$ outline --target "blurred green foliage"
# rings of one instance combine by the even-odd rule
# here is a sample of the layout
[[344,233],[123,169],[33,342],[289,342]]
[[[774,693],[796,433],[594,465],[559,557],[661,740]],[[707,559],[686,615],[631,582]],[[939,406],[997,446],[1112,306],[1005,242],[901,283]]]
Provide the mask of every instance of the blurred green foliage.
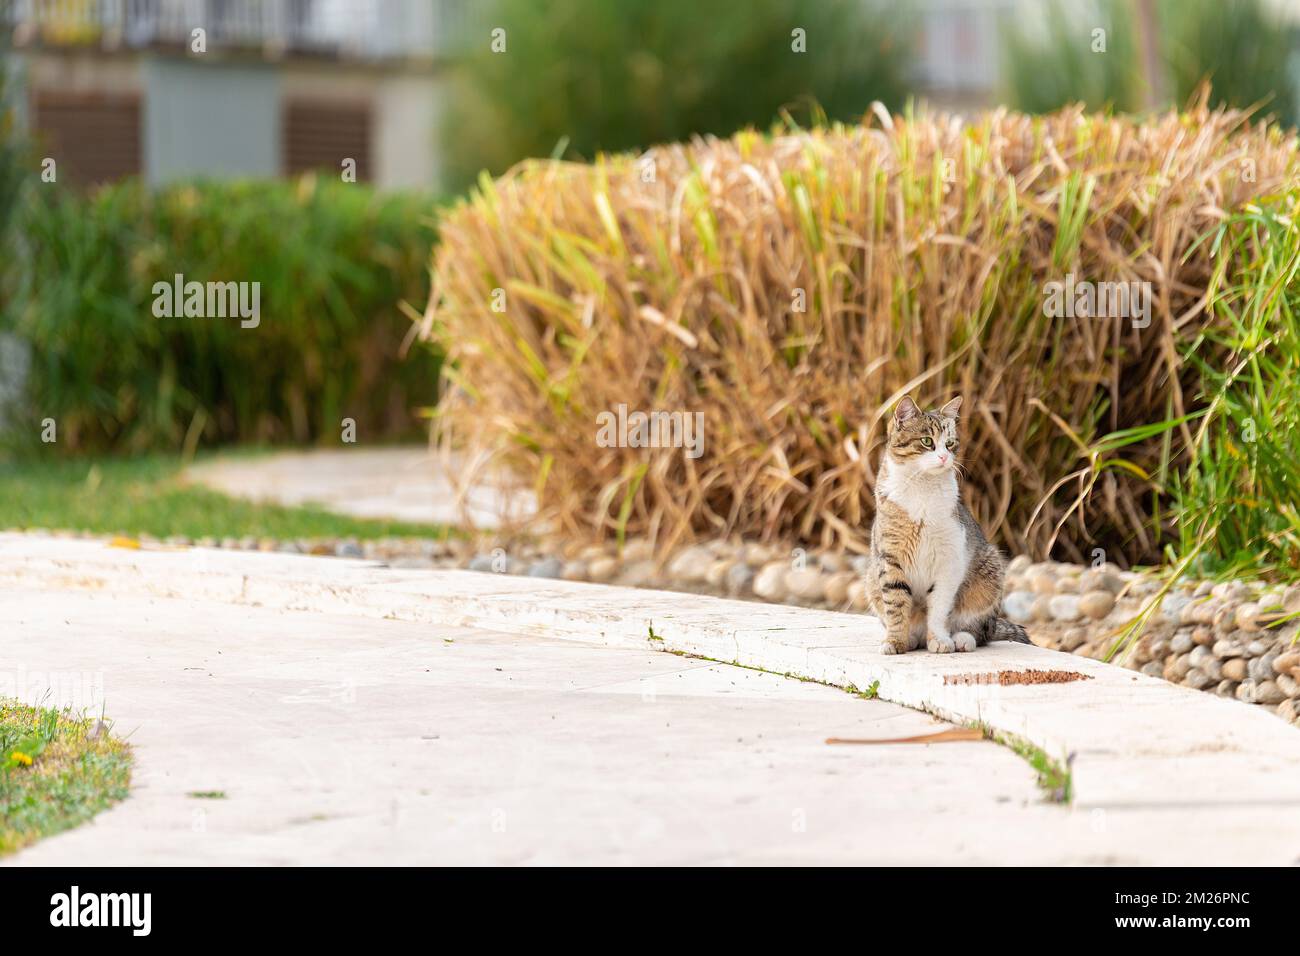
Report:
[[[552,155],[590,159],[599,151],[629,150],[706,133],[725,135],[750,124],[766,128],[785,111],[800,121],[858,118],[876,99],[895,109],[905,101],[912,60],[912,20],[906,8],[883,0],[753,0],[732,4],[709,4],[691,0],[556,0],[542,5],[532,0],[487,0],[469,20],[442,133],[449,187],[462,188],[484,168],[497,175],[521,158]],[[492,30],[504,30],[504,52],[492,51]],[[795,51],[801,29],[807,52]]]
[[26,151],[17,134],[17,123],[4,54],[0,50],[0,244],[11,235],[10,226],[19,203],[18,198],[27,172]]
[[1261,103],[1263,113],[1272,114],[1290,126],[1298,121],[1295,71],[1291,67],[1297,32],[1262,0],[1165,0],[1158,6],[1162,25],[1168,24],[1168,35],[1162,49],[1172,83],[1171,92],[1179,104],[1188,100],[1205,77],[1212,81],[1211,107],[1221,104],[1246,107]]
[[[0,462],[0,528],[71,530],[128,536],[151,535],[162,539],[179,534],[196,540],[205,536],[286,540],[348,539],[371,540],[389,537],[440,538],[450,533],[444,527],[387,519],[364,519],[335,514],[313,506],[286,506],[231,497],[188,480],[176,454],[162,453],[119,458],[88,456],[71,459],[30,458]],[[225,458],[245,451],[214,453]],[[208,453],[199,453],[198,462],[208,460]]]
[[[16,216],[23,254],[5,260],[4,277],[13,294],[0,315],[0,332],[16,336],[30,356],[30,371],[16,407],[7,409],[6,444],[17,446],[39,443],[43,418],[56,420],[58,452],[172,450],[229,441],[339,443],[343,418],[355,419],[357,440],[367,442],[415,434],[418,409],[435,402],[438,358],[421,350],[404,360],[399,353],[411,325],[400,303],[423,303],[428,297],[427,259],[434,238],[429,197],[378,193],[368,187],[308,177],[293,181],[199,182],[151,190],[132,180],[83,194],[36,182]],[[260,282],[260,326],[243,329],[238,318],[155,317],[153,284],[178,275],[192,282]]]
[[[1009,105],[1028,112],[1047,113],[1073,102],[1082,102],[1095,109],[1111,107],[1118,111],[1140,110],[1143,102],[1143,84],[1138,38],[1129,18],[1130,0],[1075,0],[1069,4],[1056,0],[1044,4],[1044,17],[1029,24],[1009,23],[1004,33],[1003,72]],[[1105,52],[1095,52],[1097,30],[1104,31]]]
[[[1008,105],[1031,112],[1047,112],[1076,101],[1095,109],[1112,108],[1118,111],[1142,111],[1148,104],[1139,18],[1134,0],[1050,0],[1042,18],[1026,24],[1011,23],[1005,34],[1003,68]],[[1185,106],[1203,81],[1211,82],[1210,106],[1261,107],[1261,114],[1275,116],[1288,126],[1297,124],[1296,78],[1291,65],[1296,31],[1264,0],[1159,0],[1154,5],[1159,67],[1169,105]],[[1095,30],[1104,30],[1105,52],[1097,52]]]

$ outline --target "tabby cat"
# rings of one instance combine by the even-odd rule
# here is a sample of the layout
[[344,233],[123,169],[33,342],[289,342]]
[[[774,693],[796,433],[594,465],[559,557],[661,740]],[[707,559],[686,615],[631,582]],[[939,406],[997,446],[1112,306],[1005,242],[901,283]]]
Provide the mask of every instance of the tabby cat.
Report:
[[1005,570],[1002,555],[988,541],[960,498],[957,471],[959,395],[935,411],[922,412],[911,398],[903,397],[888,425],[886,448],[875,486],[876,513],[872,529],[871,560],[867,575],[868,601],[887,629],[882,653],[899,654],[925,645],[933,653],[968,651],[991,640],[1029,641],[1024,629],[1000,616]]

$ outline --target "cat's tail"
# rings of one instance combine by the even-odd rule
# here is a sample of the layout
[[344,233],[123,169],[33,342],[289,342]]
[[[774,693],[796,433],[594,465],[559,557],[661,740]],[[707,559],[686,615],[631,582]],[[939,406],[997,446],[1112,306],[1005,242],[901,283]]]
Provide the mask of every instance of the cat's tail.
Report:
[[998,615],[993,619],[989,628],[988,641],[1008,641],[1027,644],[1031,642],[1025,628]]

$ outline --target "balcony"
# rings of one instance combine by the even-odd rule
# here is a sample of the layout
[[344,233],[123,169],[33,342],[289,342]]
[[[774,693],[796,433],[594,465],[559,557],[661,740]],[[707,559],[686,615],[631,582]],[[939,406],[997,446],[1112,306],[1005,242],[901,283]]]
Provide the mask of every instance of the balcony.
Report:
[[156,49],[189,50],[195,28],[205,29],[207,50],[255,54],[272,60],[291,55],[361,61],[429,61],[448,54],[453,34],[461,27],[468,7],[466,0],[0,0],[0,46],[6,37],[15,48],[70,48],[121,51]]

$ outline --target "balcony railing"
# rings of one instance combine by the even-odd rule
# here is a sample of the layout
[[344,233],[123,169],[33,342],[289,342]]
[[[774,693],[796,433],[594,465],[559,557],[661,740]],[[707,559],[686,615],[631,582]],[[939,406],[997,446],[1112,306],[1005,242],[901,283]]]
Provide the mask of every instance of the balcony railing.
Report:
[[265,56],[306,55],[365,60],[432,59],[449,52],[454,33],[461,27],[469,5],[465,0],[0,0],[0,28],[15,47],[85,47],[105,49],[189,48],[196,27],[205,30],[207,49],[258,52]]

